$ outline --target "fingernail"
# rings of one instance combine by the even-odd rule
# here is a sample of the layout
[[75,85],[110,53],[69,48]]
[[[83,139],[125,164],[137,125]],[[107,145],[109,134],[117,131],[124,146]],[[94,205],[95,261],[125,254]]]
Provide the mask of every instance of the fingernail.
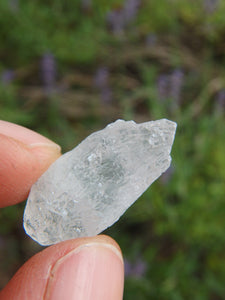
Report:
[[61,150],[60,146],[55,143],[47,138],[29,129],[19,125],[11,123],[6,121],[0,120],[0,133],[19,141],[23,143],[32,148],[37,147],[47,147],[51,149],[54,148],[56,152],[60,152]]
[[51,271],[44,299],[47,300],[72,299],[81,300],[113,300],[115,299],[120,300],[123,296],[123,290],[124,276],[122,256],[118,249],[109,244],[97,243],[90,243],[92,244],[83,245],[67,254],[56,262]]
[[61,153],[61,147],[57,144],[51,141],[48,143],[40,143],[42,142],[37,143],[33,143],[28,145],[28,146],[30,149],[39,148],[46,148],[46,150],[52,152],[56,152],[57,154]]

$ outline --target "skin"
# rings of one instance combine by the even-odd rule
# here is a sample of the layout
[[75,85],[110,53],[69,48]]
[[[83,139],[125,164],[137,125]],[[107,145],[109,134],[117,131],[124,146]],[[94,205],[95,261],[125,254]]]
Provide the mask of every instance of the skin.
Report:
[[[94,237],[73,239],[51,246],[40,252],[27,261],[17,272],[5,287],[0,293],[0,300],[39,300],[62,299],[91,300],[119,300],[123,298],[124,271],[123,259],[120,248],[114,240],[107,236],[103,235]],[[4,207],[16,204],[25,200],[32,185],[41,175],[61,154],[61,150],[59,146],[48,139],[26,128],[7,122],[0,120],[0,207]]]

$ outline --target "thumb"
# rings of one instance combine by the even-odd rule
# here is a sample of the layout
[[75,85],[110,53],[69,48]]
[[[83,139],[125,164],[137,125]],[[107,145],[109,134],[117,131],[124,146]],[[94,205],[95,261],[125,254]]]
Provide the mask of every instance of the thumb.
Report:
[[37,300],[41,299],[46,300],[59,300],[63,299],[67,300],[118,300],[122,299],[123,291],[124,274],[122,257],[120,249],[116,242],[109,237],[101,235],[96,237],[86,238],[82,238],[66,241],[52,246],[37,254],[25,263],[8,284],[0,293],[0,300],[23,300],[27,299],[32,300]]

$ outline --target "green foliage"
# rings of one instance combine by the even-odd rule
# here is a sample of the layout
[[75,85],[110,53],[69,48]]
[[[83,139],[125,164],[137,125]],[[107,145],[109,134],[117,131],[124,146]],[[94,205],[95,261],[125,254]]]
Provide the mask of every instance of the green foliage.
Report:
[[[224,106],[218,103],[218,94],[225,89],[224,61],[225,1],[218,1],[218,7],[211,12],[206,11],[203,0],[192,1],[188,0],[143,0],[136,18],[125,27],[120,34],[115,34],[106,23],[106,14],[111,11],[120,12],[123,8],[123,1],[106,0],[94,1],[89,9],[83,10],[79,0],[69,1],[52,0],[30,1],[20,0],[17,8],[12,8],[7,0],[2,0],[0,6],[0,118],[26,126],[43,134],[61,144],[64,150],[68,150],[90,133],[103,127],[108,123],[118,118],[133,119],[138,122],[152,119],[167,118],[176,121],[178,125],[175,141],[172,152],[172,165],[171,174],[165,174],[151,186],[114,226],[105,232],[118,241],[126,258],[134,263],[141,256],[147,267],[145,274],[137,277],[131,275],[126,278],[124,299],[152,299],[169,300],[198,299],[202,300],[223,299],[224,291],[225,266],[224,255],[224,198],[225,167],[224,144],[225,131],[224,122]],[[29,256],[30,246],[25,243],[22,231],[17,224],[22,218],[22,206],[0,210],[0,234],[5,240],[13,232],[8,246],[14,253],[18,252],[23,253],[20,263]],[[54,89],[49,92],[44,85],[39,60],[47,52],[52,53],[56,60],[57,70]],[[113,101],[105,103],[100,90],[94,85],[96,70],[102,66],[109,70],[108,88],[112,89]],[[170,90],[173,86],[166,87],[166,96],[162,97],[159,92],[159,78],[163,76],[164,84],[170,85],[172,76],[178,69],[183,73],[182,85],[176,100]],[[15,71],[15,79],[5,83],[1,76],[7,68]],[[146,45],[145,41],[150,33],[154,38],[152,44]],[[4,264],[8,280],[7,263]]]
[[[110,232],[120,243],[125,255],[134,258],[142,253],[147,264],[149,277],[142,280],[129,278],[127,279],[125,291],[125,299],[209,299],[210,294],[220,295],[221,299],[224,293],[223,280],[225,275],[224,270],[225,264],[223,253],[225,243],[224,232],[224,186],[225,178],[224,169],[225,161],[223,153],[225,130],[220,127],[221,119],[208,116],[195,123],[189,124],[190,136],[178,122],[178,128],[172,154],[173,160],[174,172],[168,186],[159,180],[151,186],[132,208],[130,208],[114,230],[117,231],[122,225],[126,228],[118,233]],[[130,239],[126,236],[129,231],[133,232]],[[135,240],[137,245],[133,245]],[[135,250],[133,254],[131,248]]]
[[6,121],[17,123],[26,126],[30,126],[32,123],[32,116],[28,114],[22,109],[21,108],[21,102],[17,98],[16,94],[17,90],[16,87],[10,86],[5,87],[0,85],[0,112],[0,117],[3,119],[8,120]]

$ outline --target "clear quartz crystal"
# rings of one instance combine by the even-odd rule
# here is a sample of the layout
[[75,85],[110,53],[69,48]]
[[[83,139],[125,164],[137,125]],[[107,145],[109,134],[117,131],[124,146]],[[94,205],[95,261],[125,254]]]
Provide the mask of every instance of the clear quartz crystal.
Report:
[[118,120],[110,124],[104,129],[90,135],[75,148],[61,156],[37,181],[32,187],[29,195],[24,214],[24,229],[30,237],[42,245],[50,245],[62,241],[78,237],[91,236],[98,234],[117,221],[120,217],[162,173],[166,171],[171,161],[170,153],[176,130],[176,123],[165,119],[138,124],[133,121]]

